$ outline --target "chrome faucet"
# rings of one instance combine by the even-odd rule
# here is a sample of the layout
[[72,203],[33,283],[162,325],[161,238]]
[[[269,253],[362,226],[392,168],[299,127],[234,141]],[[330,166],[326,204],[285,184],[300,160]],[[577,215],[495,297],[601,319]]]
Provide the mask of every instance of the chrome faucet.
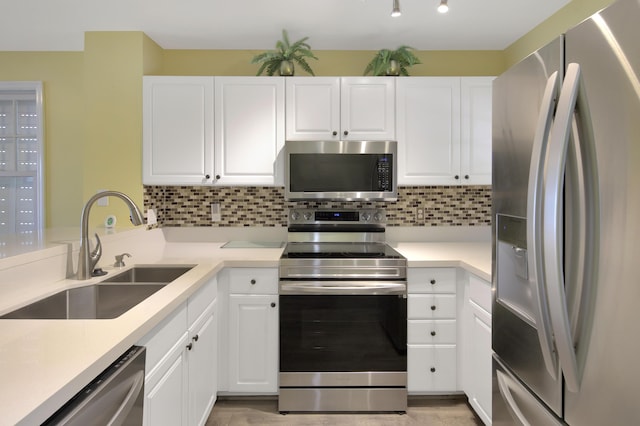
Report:
[[123,193],[115,191],[102,191],[91,197],[86,203],[82,211],[81,222],[81,237],[79,253],[78,267],[75,279],[84,280],[92,278],[94,269],[102,254],[102,249],[100,240],[96,232],[96,242],[96,247],[92,252],[90,249],[88,230],[88,221],[91,208],[98,199],[109,196],[114,196],[123,200],[130,210],[130,217],[131,221],[135,226],[142,225],[144,222],[142,213],[138,207],[130,197]]

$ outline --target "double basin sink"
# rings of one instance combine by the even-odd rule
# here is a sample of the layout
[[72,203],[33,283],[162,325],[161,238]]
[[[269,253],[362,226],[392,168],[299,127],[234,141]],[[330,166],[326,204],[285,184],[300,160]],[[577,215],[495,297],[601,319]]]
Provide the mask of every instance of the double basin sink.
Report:
[[0,319],[110,319],[118,317],[191,269],[194,265],[182,266],[137,266],[95,284],[64,290],[3,315]]

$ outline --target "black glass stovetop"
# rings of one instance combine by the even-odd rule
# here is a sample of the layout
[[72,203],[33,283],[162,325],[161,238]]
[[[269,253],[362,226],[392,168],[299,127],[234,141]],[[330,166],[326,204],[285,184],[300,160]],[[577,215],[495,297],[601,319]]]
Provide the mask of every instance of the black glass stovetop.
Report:
[[361,243],[349,242],[345,243],[327,242],[318,243],[298,242],[291,242],[286,245],[282,257],[292,259],[296,258],[305,259],[320,258],[324,259],[331,258],[364,258],[397,259],[404,258],[398,252],[385,243]]

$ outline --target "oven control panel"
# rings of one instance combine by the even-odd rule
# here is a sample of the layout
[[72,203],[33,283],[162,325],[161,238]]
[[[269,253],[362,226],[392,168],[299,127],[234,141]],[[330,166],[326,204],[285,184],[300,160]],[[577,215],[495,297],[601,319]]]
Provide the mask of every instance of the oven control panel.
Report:
[[384,225],[386,221],[386,212],[382,209],[341,210],[325,209],[290,209],[288,220],[289,225],[299,225],[306,224],[311,225],[334,224],[371,224]]

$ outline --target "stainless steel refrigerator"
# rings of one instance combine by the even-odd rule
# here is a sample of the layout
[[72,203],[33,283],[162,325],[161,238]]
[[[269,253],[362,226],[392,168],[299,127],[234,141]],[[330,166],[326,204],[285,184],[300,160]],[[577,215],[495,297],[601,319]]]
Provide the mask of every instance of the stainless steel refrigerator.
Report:
[[640,24],[640,0],[619,0],[512,67],[494,81],[493,94],[493,329],[493,425],[507,424],[632,425],[640,425]]

